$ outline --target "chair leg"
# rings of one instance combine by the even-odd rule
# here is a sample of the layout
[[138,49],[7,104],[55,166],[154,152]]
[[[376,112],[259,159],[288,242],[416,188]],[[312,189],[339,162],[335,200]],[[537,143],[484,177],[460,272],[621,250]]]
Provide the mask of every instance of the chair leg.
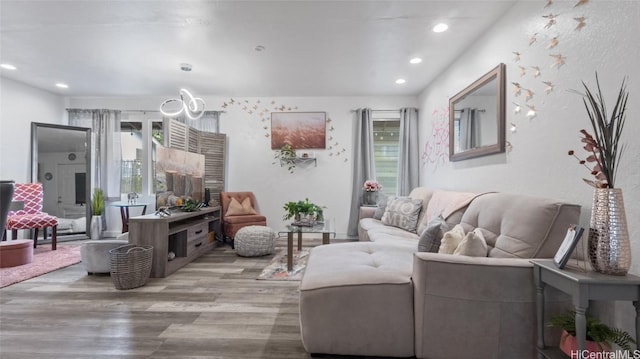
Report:
[[53,225],[55,226],[52,226],[52,250],[56,250],[57,248],[57,225]]
[[[38,228],[35,228],[34,231],[34,236],[33,238],[34,242],[34,246],[32,247],[36,248],[37,246],[38,230]],[[45,232],[46,234],[46,229]]]
[[18,239],[17,238],[17,229],[12,229],[12,240]]
[[4,230],[3,233],[2,241],[6,241],[7,239],[7,230]]

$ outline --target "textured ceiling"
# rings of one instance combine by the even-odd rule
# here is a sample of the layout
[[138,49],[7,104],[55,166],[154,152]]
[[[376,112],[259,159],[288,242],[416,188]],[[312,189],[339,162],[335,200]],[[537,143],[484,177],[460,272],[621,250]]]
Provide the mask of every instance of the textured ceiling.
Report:
[[[0,61],[18,66],[16,71],[1,70],[1,75],[52,92],[72,96],[142,96],[175,94],[179,88],[186,87],[201,95],[268,96],[325,96],[416,95],[440,72],[512,5],[514,1],[162,1],[10,1],[0,0]],[[439,34],[432,32],[432,26],[441,21],[447,22],[451,30]],[[193,64],[193,71],[187,73],[178,69],[181,62]],[[416,66],[407,62],[415,55],[425,60]],[[69,89],[53,87],[56,82],[68,83]],[[398,85],[393,82],[399,77],[406,78],[406,84]],[[267,49],[259,53],[253,49],[260,44]]]

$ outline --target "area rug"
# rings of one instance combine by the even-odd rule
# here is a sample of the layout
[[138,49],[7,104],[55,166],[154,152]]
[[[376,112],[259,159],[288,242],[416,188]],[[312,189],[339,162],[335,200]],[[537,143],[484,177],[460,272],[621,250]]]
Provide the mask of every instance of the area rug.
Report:
[[38,246],[34,251],[33,262],[20,266],[5,268],[0,268],[0,288],[4,287],[32,278],[81,262],[80,249],[80,245],[58,245],[56,250],[52,252],[50,244],[44,244]]
[[304,249],[300,251],[294,251],[293,260],[293,266],[292,271],[287,271],[287,252],[285,248],[275,255],[269,265],[267,265],[257,279],[260,280],[280,280],[297,281],[301,280],[302,275],[306,266],[309,253],[309,249]]

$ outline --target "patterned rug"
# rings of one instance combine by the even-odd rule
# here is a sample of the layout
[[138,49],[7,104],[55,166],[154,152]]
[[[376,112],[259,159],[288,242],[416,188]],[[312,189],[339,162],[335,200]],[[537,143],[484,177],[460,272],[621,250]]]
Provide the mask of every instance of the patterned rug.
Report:
[[309,253],[308,248],[298,252],[294,250],[293,261],[293,268],[291,272],[287,271],[287,253],[286,248],[275,255],[269,265],[267,265],[257,279],[260,280],[273,280],[300,281],[306,265]]
[[33,262],[24,265],[6,268],[0,268],[0,288],[4,287],[32,278],[81,262],[80,249],[80,245],[58,245],[56,251],[51,251],[51,244],[43,244],[34,249]]

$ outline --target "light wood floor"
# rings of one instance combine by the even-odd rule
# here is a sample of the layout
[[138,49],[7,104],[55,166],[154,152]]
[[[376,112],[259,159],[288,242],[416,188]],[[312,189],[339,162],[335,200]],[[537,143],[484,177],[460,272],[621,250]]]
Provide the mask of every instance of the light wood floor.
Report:
[[[108,275],[87,275],[80,263],[0,290],[0,358],[279,358],[310,358],[303,348],[300,336],[298,308],[298,281],[260,281],[255,279],[274,255],[255,258],[239,258],[229,246],[221,246],[166,278],[152,280],[144,287],[123,291],[115,289]],[[320,244],[318,240],[305,240],[305,246]]]

